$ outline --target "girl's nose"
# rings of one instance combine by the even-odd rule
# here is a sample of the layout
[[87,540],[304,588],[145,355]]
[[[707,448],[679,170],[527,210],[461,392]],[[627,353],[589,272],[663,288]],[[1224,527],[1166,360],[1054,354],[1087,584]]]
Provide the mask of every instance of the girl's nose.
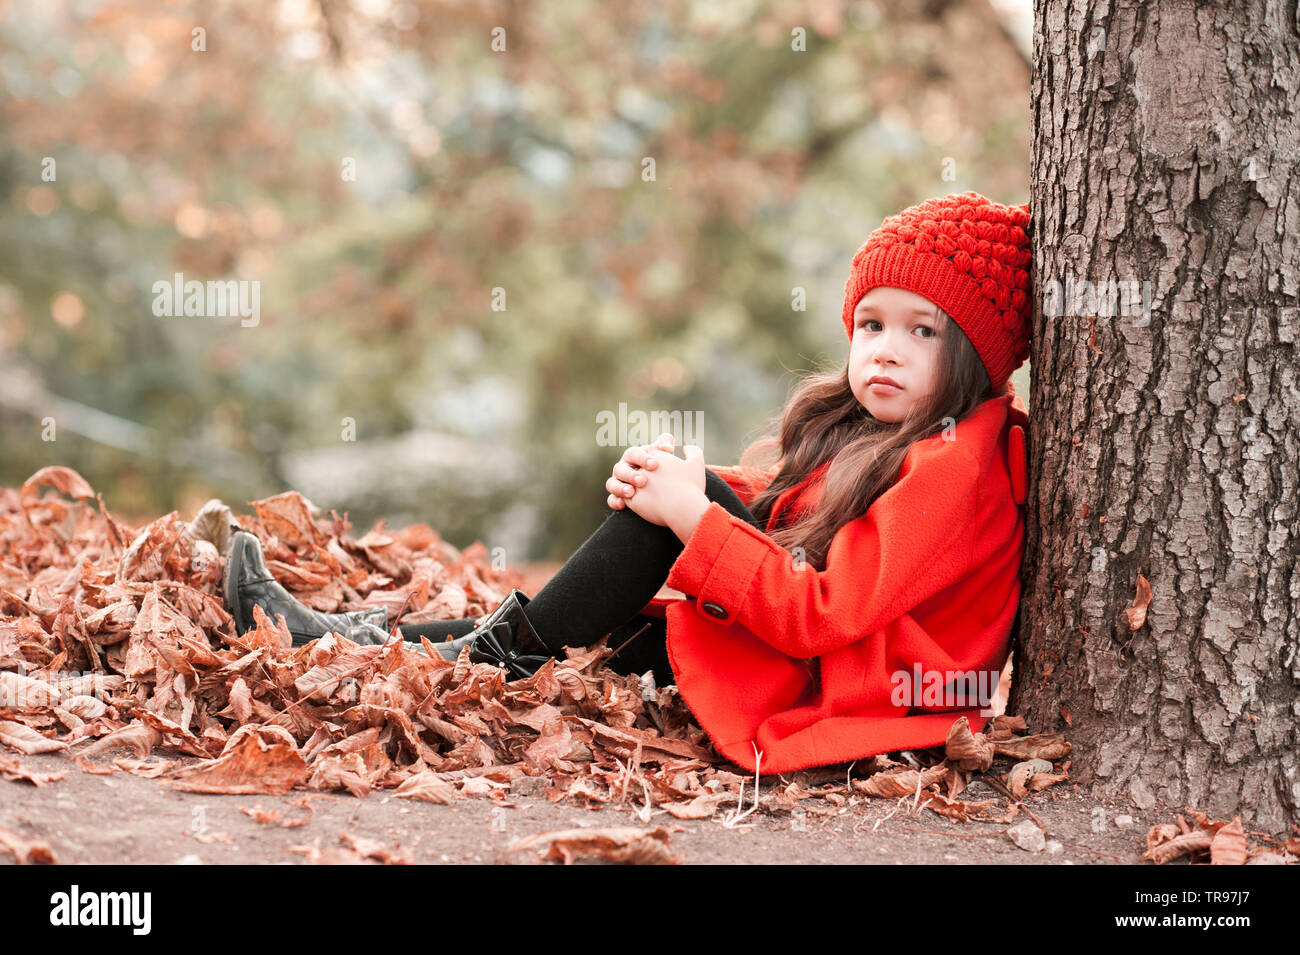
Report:
[[887,330],[881,333],[876,342],[876,346],[874,354],[875,359],[880,362],[896,360],[897,352],[893,338],[893,333]]

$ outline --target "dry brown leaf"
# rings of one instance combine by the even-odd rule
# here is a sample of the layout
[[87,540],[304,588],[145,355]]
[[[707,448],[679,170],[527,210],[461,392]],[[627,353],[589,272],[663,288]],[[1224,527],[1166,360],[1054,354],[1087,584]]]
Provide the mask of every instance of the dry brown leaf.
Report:
[[72,756],[73,760],[82,772],[89,774],[100,775],[108,775],[115,774],[122,771],[120,768],[112,764],[96,764],[85,760],[80,756]]
[[1023,761],[1014,765],[1004,780],[1014,799],[1021,800],[1027,795],[1027,783],[1034,771],[1033,762]]
[[1026,784],[1027,791],[1037,792],[1056,784],[1068,780],[1068,772],[1056,773],[1039,772],[1030,776]]
[[1260,848],[1251,852],[1249,856],[1245,861],[1246,865],[1264,864],[1275,865],[1287,865],[1288,861],[1285,855],[1272,850]]
[[1152,593],[1148,582],[1142,574],[1138,572],[1134,601],[1125,611],[1131,632],[1142,627],[1146,619],[1147,609],[1152,598]]
[[1146,836],[1147,849],[1148,853],[1157,847],[1174,839],[1182,833],[1178,826],[1170,823],[1155,824],[1149,829]]
[[316,845],[295,845],[286,847],[289,852],[305,854],[308,865],[367,865],[374,864],[359,855],[356,851],[344,846],[331,846],[321,849],[318,839]]
[[162,735],[150,725],[137,723],[123,727],[108,734],[79,752],[78,757],[82,759],[123,747],[131,749],[139,757],[145,757],[162,741]]
[[896,798],[913,795],[920,789],[925,789],[946,777],[948,768],[944,763],[919,771],[913,769],[897,770],[889,770],[876,773],[864,780],[853,779],[853,789],[868,795],[883,798]]
[[669,847],[670,838],[668,830],[661,827],[650,831],[629,827],[613,827],[600,829],[575,829],[546,832],[516,840],[509,845],[507,852],[536,852],[545,860],[556,860],[568,865],[580,859],[622,864],[647,865],[680,864],[682,860]]
[[11,708],[30,708],[34,709],[52,706],[58,703],[63,695],[58,687],[46,679],[36,679],[10,671],[0,671],[0,707]]
[[346,679],[359,680],[364,679],[366,669],[374,665],[381,647],[375,646],[358,646],[349,644],[350,648],[340,652],[326,663],[319,663],[295,680],[294,685],[301,699],[326,700]]
[[148,709],[141,709],[136,714],[139,719],[160,733],[162,744],[186,753],[206,759],[212,755],[211,747],[180,723]]
[[56,860],[50,848],[43,844],[26,840],[7,829],[0,828],[0,848],[13,854],[17,864],[56,864]]
[[983,734],[973,734],[970,728],[968,718],[964,716],[954,721],[948,732],[945,747],[945,756],[957,769],[966,770],[985,771],[991,766],[994,758],[994,746]]
[[51,772],[42,772],[24,767],[17,758],[6,754],[0,754],[0,774],[6,781],[25,781],[37,786],[62,779],[67,776],[69,770],[62,770]]
[[238,723],[243,724],[253,722],[252,694],[243,677],[239,675],[230,686],[229,695],[230,709]]
[[998,805],[996,799],[972,801],[952,799],[938,792],[927,791],[922,793],[924,808],[957,821],[968,821],[973,818],[985,818],[988,810]]
[[10,720],[0,720],[0,742],[25,755],[65,750],[68,746],[64,742],[46,737],[30,727]]
[[384,864],[391,864],[410,865],[412,861],[408,854],[399,848],[389,849],[379,841],[346,833],[342,833],[339,838],[341,843],[355,850],[361,857],[374,859]]
[[249,794],[284,794],[307,778],[308,769],[291,735],[280,726],[251,724],[239,728],[229,739],[221,756],[214,760],[175,771],[168,779],[173,789],[195,792]]
[[393,795],[400,798],[415,799],[440,804],[449,804],[462,797],[451,783],[431,771],[425,770],[407,779],[396,788]]
[[460,792],[465,796],[486,796],[493,797],[509,789],[509,784],[493,780],[484,776],[462,778]]
[[373,790],[379,778],[386,774],[388,767],[368,767],[361,753],[347,753],[318,757],[313,763],[310,777],[307,782],[311,788],[323,790],[334,790],[345,789],[359,798]]
[[95,697],[84,695],[65,696],[59,707],[83,720],[92,720],[104,715],[109,708],[102,700]]
[[662,762],[664,756],[684,757],[708,763],[719,762],[720,758],[705,748],[684,740],[666,739],[652,731],[637,729],[631,726],[615,727],[582,718],[580,722],[593,732],[593,741],[623,758],[634,756],[639,750],[643,759]]
[[287,491],[252,503],[259,518],[270,534],[279,538],[291,547],[324,544],[324,536],[316,526],[313,515],[320,511],[297,491]]
[[78,499],[91,498],[95,497],[95,492],[80,474],[70,467],[55,465],[41,468],[25,481],[21,488],[21,496],[26,501],[36,499],[38,495],[37,488],[41,485],[52,486],[62,493]]
[[683,802],[671,802],[661,803],[658,808],[663,809],[676,818],[683,819],[698,819],[711,818],[723,804],[735,803],[739,797],[728,792],[720,793],[704,793],[689,801]]
[[1051,762],[1063,758],[1069,754],[1071,747],[1062,734],[1056,733],[1048,733],[1022,737],[1014,737],[1002,740],[993,740],[992,744],[996,755],[1012,757],[1018,760],[1041,759]]
[[263,810],[259,808],[240,807],[239,811],[244,814],[249,816],[257,822],[261,824],[279,824],[281,817],[281,813],[277,810]]
[[290,804],[295,807],[305,809],[308,815],[297,819],[285,819],[279,810],[264,810],[259,807],[240,807],[239,811],[251,817],[260,824],[269,825],[273,824],[283,828],[295,828],[309,823],[314,815],[314,809],[304,800],[312,797],[305,797]]
[[1149,848],[1142,857],[1159,865],[1184,856],[1192,856],[1209,850],[1213,837],[1211,833],[1201,830],[1181,834],[1170,840],[1151,845],[1151,837],[1149,832],[1148,839]]
[[1235,817],[1232,821],[1219,827],[1213,836],[1210,846],[1211,865],[1244,865],[1247,857],[1247,842],[1240,817]]
[[138,759],[134,758],[118,758],[113,760],[114,765],[127,772],[145,778],[155,778],[174,768],[175,760],[151,758]]
[[986,727],[985,733],[986,737],[992,740],[1011,738],[1015,732],[1024,731],[1028,728],[1024,717],[1020,715],[1001,714],[994,717],[989,727]]

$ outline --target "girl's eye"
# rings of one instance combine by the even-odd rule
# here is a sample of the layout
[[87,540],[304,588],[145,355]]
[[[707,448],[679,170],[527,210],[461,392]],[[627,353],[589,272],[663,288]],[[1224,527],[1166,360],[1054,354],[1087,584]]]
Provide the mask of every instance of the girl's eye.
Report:
[[[878,320],[870,319],[865,319],[860,321],[858,327],[867,331],[878,331],[881,324]],[[918,325],[914,331],[922,331],[926,333],[919,336],[928,339],[936,336],[937,332],[932,327],[924,325]]]

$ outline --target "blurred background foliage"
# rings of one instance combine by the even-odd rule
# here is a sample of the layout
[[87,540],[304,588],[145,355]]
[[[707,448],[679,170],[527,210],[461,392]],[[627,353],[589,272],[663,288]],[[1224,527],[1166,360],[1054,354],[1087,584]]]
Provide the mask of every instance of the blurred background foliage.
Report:
[[[731,464],[778,410],[800,372],[848,357],[839,314],[851,255],[883,217],[929,196],[974,189],[1007,204],[1028,200],[1030,5],[1024,0],[827,0],[496,3],[393,0],[168,3],[50,0],[7,5],[0,23],[0,418],[4,441],[0,483],[14,486],[48,463],[75,467],[119,515],[138,522],[177,508],[185,519],[213,495],[246,512],[245,502],[292,488],[357,524],[427,522],[458,547],[480,539],[514,561],[563,558],[606,516],[604,482],[623,448],[598,444],[597,414],[619,410],[700,413],[706,462]],[[186,280],[232,279],[260,283],[260,318],[155,316],[153,285],[181,272]],[[1015,383],[1027,397],[1027,367]]]

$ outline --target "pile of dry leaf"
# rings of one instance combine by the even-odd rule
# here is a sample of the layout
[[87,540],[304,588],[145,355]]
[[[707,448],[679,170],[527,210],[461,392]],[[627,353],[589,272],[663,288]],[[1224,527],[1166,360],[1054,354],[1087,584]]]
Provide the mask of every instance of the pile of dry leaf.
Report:
[[1194,863],[1207,863],[1215,865],[1270,864],[1294,864],[1300,857],[1300,826],[1292,825],[1293,835],[1280,847],[1258,845],[1251,849],[1240,816],[1228,822],[1210,820],[1204,813],[1189,809],[1188,813],[1196,822],[1190,824],[1182,814],[1178,815],[1175,823],[1165,823],[1152,826],[1147,835],[1147,849],[1142,857],[1160,865],[1183,857]]
[[[207,793],[282,794],[295,789],[364,793],[387,788],[399,797],[445,802],[475,796],[504,803],[523,792],[589,805],[628,804],[646,821],[660,810],[683,820],[714,817],[733,825],[754,811],[834,814],[864,796],[891,798],[914,813],[924,807],[954,819],[1009,820],[1025,795],[1067,778],[1069,743],[1058,734],[1016,736],[1026,726],[1016,718],[999,717],[980,735],[958,719],[944,748],[904,755],[906,764],[881,755],[852,766],[797,774],[761,791],[717,756],[673,688],[649,689],[600,665],[610,651],[602,646],[549,663],[529,679],[507,682],[495,666],[445,661],[401,646],[359,646],[334,633],[295,650],[288,632],[257,610],[257,628],[238,638],[219,592],[223,560],[211,532],[170,513],[139,529],[118,522],[82,477],[66,467],[48,467],[17,489],[0,489],[0,743],[21,754],[63,750],[86,772],[157,776],[174,788]],[[424,524],[392,532],[379,523],[358,540],[345,536],[351,525],[332,512],[327,519],[295,491],[254,502],[255,516],[237,519],[261,539],[272,574],[306,604],[328,613],[384,604],[391,623],[484,615],[513,587],[485,563],[482,544],[457,552]],[[1005,794],[1008,802],[960,798],[974,772]],[[3,776],[39,784],[48,780],[6,754],[0,760]],[[987,772],[998,755],[1015,762],[1005,778]]]

